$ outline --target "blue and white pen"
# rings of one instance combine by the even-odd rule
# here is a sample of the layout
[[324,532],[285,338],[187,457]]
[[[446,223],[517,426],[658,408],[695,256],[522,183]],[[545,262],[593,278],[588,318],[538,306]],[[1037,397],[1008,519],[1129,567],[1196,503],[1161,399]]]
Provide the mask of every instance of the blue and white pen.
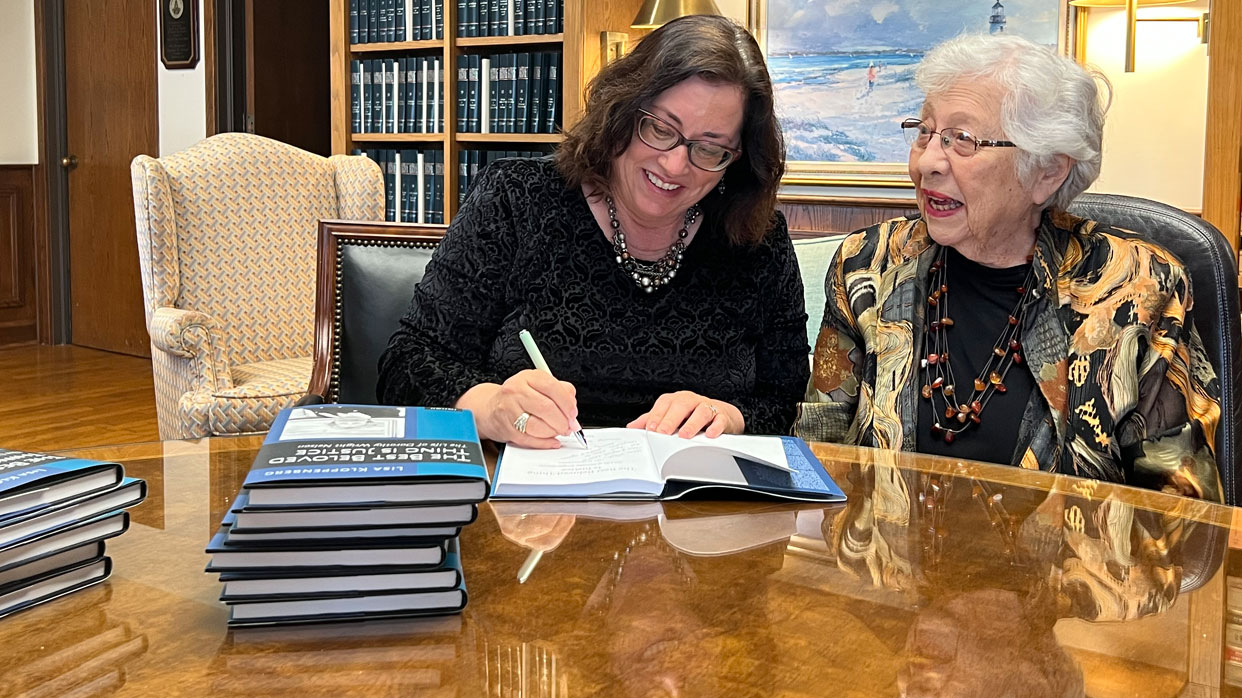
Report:
[[[523,329],[519,333],[520,340],[534,365],[536,369],[541,370],[550,375],[552,374],[532,336],[528,330]],[[574,435],[584,448],[588,447],[583,431],[580,428]]]

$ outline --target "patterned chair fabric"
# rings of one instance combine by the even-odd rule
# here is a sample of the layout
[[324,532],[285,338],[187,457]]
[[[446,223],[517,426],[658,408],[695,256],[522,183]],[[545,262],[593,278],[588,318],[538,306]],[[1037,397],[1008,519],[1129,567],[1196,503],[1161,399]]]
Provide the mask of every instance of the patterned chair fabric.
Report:
[[304,394],[310,377],[313,341],[315,248],[318,219],[382,220],[384,205],[383,178],[377,165],[364,157],[336,155],[327,159],[276,141],[248,134],[229,133],[213,136],[184,151],[158,159],[141,154],[130,163],[147,328],[150,335],[160,438],[175,439],[266,430],[278,411]]

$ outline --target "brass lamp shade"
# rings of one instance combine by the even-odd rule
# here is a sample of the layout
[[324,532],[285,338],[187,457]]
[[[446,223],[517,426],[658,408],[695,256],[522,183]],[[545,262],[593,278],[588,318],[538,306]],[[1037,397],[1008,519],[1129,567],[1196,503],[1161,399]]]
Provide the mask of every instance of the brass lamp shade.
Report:
[[720,11],[713,0],[644,0],[643,4],[631,25],[634,29],[655,29],[672,20],[684,16],[691,15],[710,14],[719,15]]
[[[1081,7],[1123,7],[1127,5],[1126,0],[1070,0],[1070,5]],[[1137,4],[1140,6],[1156,6],[1182,4],[1195,1],[1193,0],[1138,0]]]

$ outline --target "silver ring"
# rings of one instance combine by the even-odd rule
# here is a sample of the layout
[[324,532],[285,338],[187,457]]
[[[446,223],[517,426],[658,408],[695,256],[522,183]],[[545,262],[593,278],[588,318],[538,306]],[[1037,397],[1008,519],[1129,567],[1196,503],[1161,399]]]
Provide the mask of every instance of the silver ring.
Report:
[[522,412],[516,419],[513,424],[514,428],[520,433],[525,434],[530,415],[526,412]]
[[709,402],[704,403],[708,408],[714,417],[718,415],[718,410],[714,405]]

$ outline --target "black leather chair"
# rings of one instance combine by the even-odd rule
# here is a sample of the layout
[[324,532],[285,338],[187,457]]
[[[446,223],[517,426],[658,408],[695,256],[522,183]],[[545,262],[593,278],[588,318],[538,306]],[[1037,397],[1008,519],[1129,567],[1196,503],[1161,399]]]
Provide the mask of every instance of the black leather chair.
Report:
[[1194,301],[1193,320],[1219,379],[1221,398],[1221,420],[1216,436],[1216,452],[1226,503],[1235,506],[1242,502],[1242,484],[1239,480],[1239,429],[1242,422],[1242,369],[1240,327],[1238,279],[1234,251],[1215,227],[1198,217],[1162,203],[1135,197],[1106,194],[1083,194],[1068,207],[1071,213],[1098,221],[1159,244],[1177,256],[1190,271]]
[[314,364],[308,393],[299,404],[327,402],[372,404],[376,401],[377,362],[407,308],[428,261],[444,235],[447,226],[367,222],[322,221],[319,226],[316,302]]

